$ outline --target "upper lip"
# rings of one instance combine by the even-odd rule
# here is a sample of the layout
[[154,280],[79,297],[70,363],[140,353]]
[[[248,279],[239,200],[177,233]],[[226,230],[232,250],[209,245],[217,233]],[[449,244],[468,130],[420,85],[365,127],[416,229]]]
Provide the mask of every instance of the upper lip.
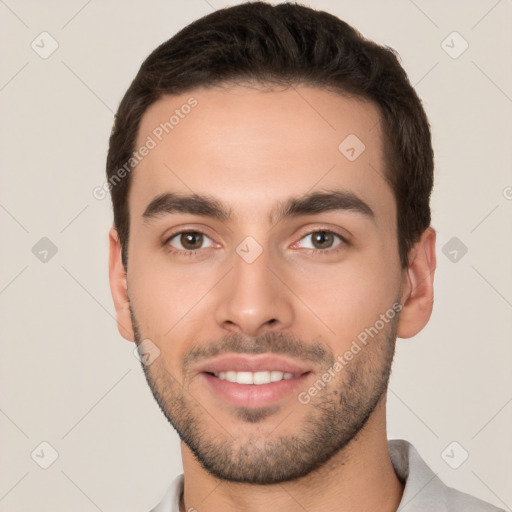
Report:
[[282,357],[271,354],[250,354],[230,354],[215,358],[202,365],[198,368],[198,372],[219,374],[217,373],[228,371],[245,371],[249,372],[268,371],[280,371],[284,373],[301,374],[311,371],[310,369],[298,363]]

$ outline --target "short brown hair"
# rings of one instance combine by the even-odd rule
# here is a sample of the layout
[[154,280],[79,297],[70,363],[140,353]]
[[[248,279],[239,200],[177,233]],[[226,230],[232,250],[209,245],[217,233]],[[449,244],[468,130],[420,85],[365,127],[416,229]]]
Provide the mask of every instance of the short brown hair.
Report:
[[[401,264],[406,268],[410,250],[430,223],[430,196],[433,184],[433,153],[428,120],[419,98],[410,83],[393,50],[368,40],[348,24],[331,14],[295,4],[285,3],[273,6],[264,2],[248,2],[232,7],[218,10],[193,22],[157,48],[147,57],[120,103],[110,138],[106,169],[109,181],[129,161],[133,153],[141,119],[148,107],[164,95],[180,94],[195,88],[249,82],[289,86],[300,84],[320,87],[371,101],[379,108],[385,138],[386,178],[393,192],[397,206],[398,245]],[[131,179],[129,173],[111,188],[114,221],[122,246],[123,264],[127,267],[129,227],[128,195]]]

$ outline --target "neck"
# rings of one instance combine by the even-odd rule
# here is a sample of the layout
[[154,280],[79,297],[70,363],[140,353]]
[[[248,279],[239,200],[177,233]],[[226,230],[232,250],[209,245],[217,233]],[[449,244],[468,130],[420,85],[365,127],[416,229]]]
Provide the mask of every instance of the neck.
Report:
[[261,485],[227,482],[213,477],[199,464],[188,448],[182,442],[182,452],[184,472],[184,489],[183,500],[180,506],[181,512],[198,509],[202,512],[212,512],[220,510],[227,512],[242,510],[249,512],[267,512],[272,509],[282,512],[292,512],[302,509],[312,512],[330,510],[357,512],[372,510],[380,512],[395,512],[399,505],[403,491],[403,485],[395,474],[389,454],[385,425],[385,397],[382,397],[365,426],[349,444],[318,469],[296,480],[279,484]]

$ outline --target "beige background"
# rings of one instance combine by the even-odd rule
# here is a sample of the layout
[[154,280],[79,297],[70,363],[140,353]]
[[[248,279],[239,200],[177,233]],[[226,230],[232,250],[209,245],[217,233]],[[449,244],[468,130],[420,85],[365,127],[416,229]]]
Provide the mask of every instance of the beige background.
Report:
[[[229,3],[222,0],[157,1],[83,0],[45,2],[4,0],[0,2],[1,63],[0,75],[1,155],[0,219],[2,230],[0,277],[1,338],[0,369],[0,510],[4,512],[51,511],[148,511],[181,468],[178,440],[150,394],[132,346],[117,333],[107,276],[107,232],[111,222],[110,199],[96,200],[92,188],[103,184],[106,150],[115,109],[143,59],[158,45],[193,20]],[[512,463],[511,280],[512,141],[511,1],[346,0],[305,2],[338,15],[372,39],[395,48],[424,102],[432,123],[436,156],[436,184],[433,199],[433,224],[439,233],[435,310],[430,323],[415,339],[399,341],[389,396],[389,436],[411,440],[435,472],[449,484],[510,510],[512,503]],[[45,30],[60,46],[45,60],[30,45]],[[58,252],[43,262],[40,245],[31,250],[43,236],[51,240]],[[441,250],[454,236],[469,249],[453,263],[453,247]],[[46,470],[37,465],[51,460],[52,448],[38,446],[45,440],[58,452],[58,459]],[[470,46],[456,59],[465,42],[456,35],[447,37],[456,30]],[[457,469],[451,468],[465,453],[470,457]],[[441,453],[454,441],[459,444],[448,448],[449,459]],[[45,39],[44,48],[50,49],[51,39]]]

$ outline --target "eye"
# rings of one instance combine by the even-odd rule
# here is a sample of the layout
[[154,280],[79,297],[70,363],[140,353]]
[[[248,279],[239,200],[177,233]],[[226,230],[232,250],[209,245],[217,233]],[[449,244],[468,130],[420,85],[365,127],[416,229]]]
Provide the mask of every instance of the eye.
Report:
[[177,249],[185,251],[193,251],[204,248],[212,246],[212,240],[208,236],[203,233],[195,231],[188,231],[175,234],[168,239],[166,243]]
[[305,248],[317,250],[327,250],[337,246],[341,244],[344,240],[338,235],[333,232],[325,230],[318,230],[310,233],[304,236],[298,243],[300,247]]

